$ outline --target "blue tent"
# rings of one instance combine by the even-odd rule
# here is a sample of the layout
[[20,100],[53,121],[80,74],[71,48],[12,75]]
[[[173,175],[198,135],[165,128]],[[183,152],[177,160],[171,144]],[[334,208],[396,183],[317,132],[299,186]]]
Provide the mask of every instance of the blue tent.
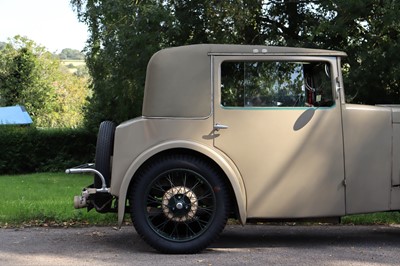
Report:
[[4,107],[0,107],[0,125],[25,125],[30,124],[33,122],[31,118],[24,107],[23,106],[15,105],[17,106]]

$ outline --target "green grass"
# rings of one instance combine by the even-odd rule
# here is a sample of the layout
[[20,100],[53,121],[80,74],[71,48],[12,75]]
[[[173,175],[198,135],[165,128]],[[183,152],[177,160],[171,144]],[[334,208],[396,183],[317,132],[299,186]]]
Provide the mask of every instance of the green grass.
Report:
[[346,216],[341,219],[341,223],[344,224],[366,225],[377,224],[400,224],[400,213],[397,211],[393,212],[386,212],[374,213],[366,214],[352,215]]
[[[0,227],[31,226],[71,226],[94,225],[117,225],[117,217],[115,213],[105,214],[98,213],[94,210],[89,212],[85,209],[76,210],[73,206],[73,196],[81,193],[82,188],[92,183],[92,175],[67,175],[63,173],[36,173],[38,174],[20,175],[4,175],[0,176]],[[385,212],[383,213],[377,213],[346,216],[342,218],[342,224],[368,225],[373,224],[400,224],[400,212]]]
[[95,225],[98,224],[116,224],[117,219],[116,214],[101,214],[93,210],[89,212],[85,209],[76,210],[73,206],[73,197],[81,193],[82,188],[92,183],[92,175],[69,175],[62,173],[37,173],[39,174],[19,175],[6,175],[0,176],[0,187],[1,191],[0,196],[0,226],[43,225],[56,225],[67,226],[87,224]]
[[66,65],[66,66],[71,64],[75,66],[75,67],[80,66],[84,66],[86,64],[85,61],[86,60],[74,60],[70,59],[72,60],[61,60],[61,64]]

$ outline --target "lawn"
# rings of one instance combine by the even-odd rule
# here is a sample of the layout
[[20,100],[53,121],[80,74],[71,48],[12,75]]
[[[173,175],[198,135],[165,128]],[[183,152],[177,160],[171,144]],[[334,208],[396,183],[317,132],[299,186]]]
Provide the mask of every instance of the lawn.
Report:
[[0,187],[2,192],[0,195],[0,226],[46,225],[73,225],[80,224],[112,224],[117,222],[116,214],[100,214],[93,210],[89,212],[85,209],[76,210],[73,206],[73,197],[80,194],[83,187],[92,183],[92,175],[69,175],[62,173],[36,173],[38,174],[20,175],[6,175],[0,176]]
[[352,215],[346,216],[341,219],[341,223],[344,224],[364,225],[379,224],[400,224],[400,214],[397,210],[393,212],[386,212],[374,213],[366,214]]
[[[82,188],[92,183],[92,175],[69,175],[62,173],[36,173],[38,174],[18,175],[4,175],[0,176],[0,187],[1,191],[0,198],[0,227],[27,226],[71,226],[94,225],[117,225],[117,218],[115,213],[105,214],[98,213],[94,210],[89,212],[85,209],[76,210],[73,206],[73,197],[81,193]],[[358,215],[346,216],[342,218],[342,224],[400,224],[400,216],[399,212],[388,212],[384,213],[375,213],[363,215]]]

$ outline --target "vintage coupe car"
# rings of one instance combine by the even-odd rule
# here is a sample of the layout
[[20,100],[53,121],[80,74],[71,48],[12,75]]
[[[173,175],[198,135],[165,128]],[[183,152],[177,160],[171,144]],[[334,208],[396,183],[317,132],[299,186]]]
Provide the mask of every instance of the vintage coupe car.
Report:
[[75,208],[94,208],[99,212],[117,212],[120,226],[126,212],[130,213],[135,228],[142,238],[155,249],[167,253],[192,253],[202,251],[219,235],[230,217],[236,219],[243,225],[250,221],[314,218],[338,218],[345,215],[400,209],[400,107],[346,104],[341,71],[341,58],[347,54],[337,51],[282,47],[203,44],[164,49],[155,54],[148,63],[142,116],[116,126],[110,121],[103,122],[100,126],[97,144],[95,163],[66,170],[70,173],[95,172],[94,184],[82,190],[82,195],[75,197]]

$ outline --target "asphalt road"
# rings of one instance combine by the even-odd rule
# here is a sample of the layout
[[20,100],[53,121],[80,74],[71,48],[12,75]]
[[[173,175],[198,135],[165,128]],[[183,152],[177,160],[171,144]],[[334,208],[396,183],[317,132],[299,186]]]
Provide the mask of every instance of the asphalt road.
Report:
[[188,255],[166,255],[157,253],[139,238],[132,226],[125,226],[120,230],[108,227],[66,228],[44,228],[0,229],[0,265],[149,265],[282,265],[400,265],[400,227],[390,226],[281,226],[247,225],[243,227],[236,225],[229,225],[225,229],[219,240],[200,254]]

